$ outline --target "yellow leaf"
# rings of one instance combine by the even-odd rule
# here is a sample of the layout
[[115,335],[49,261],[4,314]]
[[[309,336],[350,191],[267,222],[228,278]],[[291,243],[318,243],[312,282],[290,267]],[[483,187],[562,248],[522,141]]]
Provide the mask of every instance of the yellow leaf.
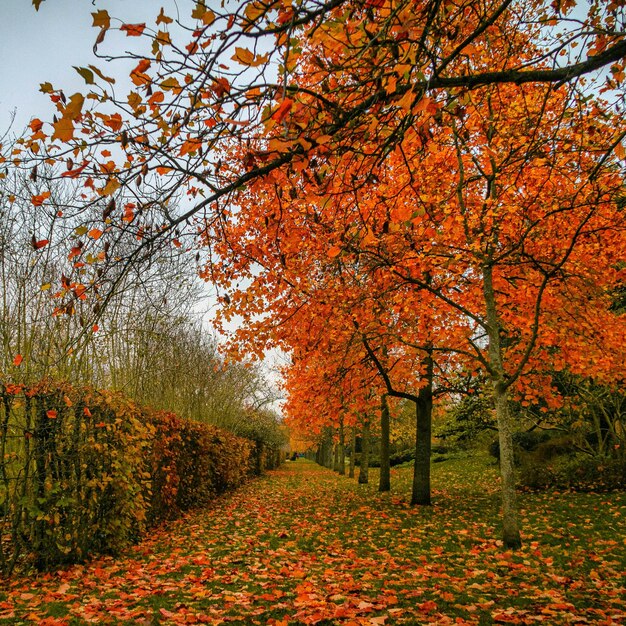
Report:
[[255,54],[245,48],[237,47],[235,49],[235,54],[232,59],[244,65],[251,65],[254,61]]
[[170,90],[178,88],[180,88],[180,85],[176,77],[170,77],[161,82],[160,87],[165,90]]
[[162,7],[156,21],[157,24],[162,24],[160,23],[168,24],[173,22],[173,19],[165,14],[163,9]]
[[67,118],[74,121],[81,115],[82,109],[84,102],[84,97],[81,93],[76,93],[70,97],[70,102],[66,106],[64,110],[63,117]]
[[192,18],[200,20],[207,26],[211,25],[215,19],[215,14],[205,6],[203,2],[198,2],[195,9],[192,12]]
[[266,9],[262,4],[255,2],[246,6],[245,12],[246,16],[249,20],[254,22],[257,18],[265,13]]
[[119,181],[115,178],[111,178],[103,189],[102,192],[103,195],[111,195],[115,193],[119,189],[121,185]]
[[616,155],[618,158],[623,160],[626,156],[626,151],[624,147],[621,142],[619,143],[618,143],[614,150]]
[[130,106],[135,110],[141,105],[142,101],[142,100],[141,96],[137,93],[133,91],[132,90],[129,94],[127,99]]
[[93,22],[92,26],[107,29],[110,27],[110,16],[106,10],[100,10],[91,14],[93,18]]
[[53,122],[54,132],[52,138],[53,140],[58,139],[65,142],[73,139],[75,129],[73,125],[72,120],[65,117],[54,123]]
[[210,26],[215,20],[215,14],[214,12],[210,10],[206,10],[202,17],[202,20],[205,25]]
[[44,283],[46,284],[42,284],[40,288],[42,292],[43,291],[46,291],[50,289],[51,287],[51,283]]
[[72,66],[85,81],[89,85],[90,85],[95,83],[93,71],[87,68],[82,67]]

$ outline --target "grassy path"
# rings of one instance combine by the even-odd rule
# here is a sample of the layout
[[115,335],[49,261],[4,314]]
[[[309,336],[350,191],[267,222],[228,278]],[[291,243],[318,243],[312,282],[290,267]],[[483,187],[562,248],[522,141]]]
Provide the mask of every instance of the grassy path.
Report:
[[197,512],[162,529],[118,559],[103,558],[56,573],[14,580],[0,588],[0,623],[63,625],[97,623],[134,624],[263,624],[281,626],[300,624],[489,624],[493,623],[600,624],[626,624],[626,494],[523,494],[525,547],[515,554],[504,552],[499,541],[497,483],[494,469],[481,460],[460,459],[434,465],[435,505],[429,509],[413,509],[408,506],[409,469],[393,471],[394,492],[378,495],[374,485],[362,486],[306,461],[294,462],[218,500],[210,510]]

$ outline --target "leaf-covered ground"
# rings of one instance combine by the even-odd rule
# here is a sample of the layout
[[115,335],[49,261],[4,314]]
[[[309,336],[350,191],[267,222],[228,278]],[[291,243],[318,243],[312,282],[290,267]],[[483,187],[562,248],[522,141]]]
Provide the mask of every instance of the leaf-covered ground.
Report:
[[377,494],[374,474],[371,486],[362,486],[304,460],[289,464],[217,501],[210,510],[198,512],[165,527],[118,559],[103,558],[53,574],[13,579],[0,591],[0,623],[78,624],[99,623],[130,624],[263,624],[281,626],[300,624],[490,624],[494,623],[601,624],[626,624],[626,494],[522,494],[525,547],[520,552],[505,552],[498,540],[498,488],[495,470],[484,458],[450,460],[434,465],[435,505],[429,509],[408,507],[409,468],[394,470],[392,494]]

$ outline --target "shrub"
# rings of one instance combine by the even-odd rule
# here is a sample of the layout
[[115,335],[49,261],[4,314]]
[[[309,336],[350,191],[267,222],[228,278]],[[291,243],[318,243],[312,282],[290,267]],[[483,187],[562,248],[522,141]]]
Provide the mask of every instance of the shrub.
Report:
[[97,391],[90,388],[75,389],[67,385],[44,381],[28,389],[7,385],[1,386],[4,460],[2,467],[4,489],[1,493],[4,529],[10,528],[10,537],[4,536],[1,563],[4,571],[12,569],[22,548],[28,546],[38,567],[43,570],[59,564],[79,561],[92,552],[113,553],[141,534],[145,528],[150,478],[145,461],[153,432],[152,427],[143,420],[139,408],[119,394]]
[[495,430],[495,423],[491,399],[487,396],[478,393],[464,396],[461,400],[448,409],[442,421],[435,424],[434,433],[436,437],[445,441],[449,446],[460,447],[465,447],[472,443],[482,433],[487,430]]
[[[550,439],[550,433],[546,431],[536,431],[522,431],[513,433],[512,437],[516,462],[519,462],[520,451],[528,452],[533,450],[542,443]],[[495,439],[489,446],[488,450],[490,455],[499,460],[500,456],[499,440]]]
[[394,466],[402,464],[414,460],[415,456],[415,451],[412,449],[408,449],[395,453],[390,456],[390,466]]
[[30,388],[0,383],[0,444],[4,453],[0,468],[0,572],[7,574],[14,568],[22,552],[29,552],[38,568],[48,569],[60,564],[78,562],[93,553],[115,553],[141,536],[146,527],[178,516],[183,511],[206,504],[217,494],[237,486],[254,473],[280,460],[277,450],[268,447],[255,458],[256,443],[209,425],[187,421],[174,414],[142,408],[120,394],[95,390],[88,387],[74,388],[63,383],[44,381]]
[[626,488],[626,460],[606,458],[602,459],[583,454],[556,457],[551,463],[541,463],[531,455],[526,456],[522,463],[520,474],[520,484],[531,489],[552,489],[584,491],[607,491]]

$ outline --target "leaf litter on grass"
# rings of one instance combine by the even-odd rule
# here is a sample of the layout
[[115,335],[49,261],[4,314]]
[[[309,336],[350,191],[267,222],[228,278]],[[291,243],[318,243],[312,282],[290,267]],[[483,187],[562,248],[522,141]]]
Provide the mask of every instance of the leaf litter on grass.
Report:
[[499,503],[495,470],[482,460],[467,458],[434,466],[434,507],[414,509],[408,505],[409,467],[393,471],[394,491],[379,495],[373,483],[366,487],[301,459],[216,500],[210,508],[196,512],[159,529],[120,558],[105,557],[52,573],[18,577],[6,582],[0,596],[0,623],[35,623],[53,626],[87,624],[263,624],[274,626],[301,624],[375,625],[380,624],[626,624],[626,548],[624,528],[625,493],[597,494],[549,493],[521,494],[526,545],[517,552],[504,551],[498,537]]

